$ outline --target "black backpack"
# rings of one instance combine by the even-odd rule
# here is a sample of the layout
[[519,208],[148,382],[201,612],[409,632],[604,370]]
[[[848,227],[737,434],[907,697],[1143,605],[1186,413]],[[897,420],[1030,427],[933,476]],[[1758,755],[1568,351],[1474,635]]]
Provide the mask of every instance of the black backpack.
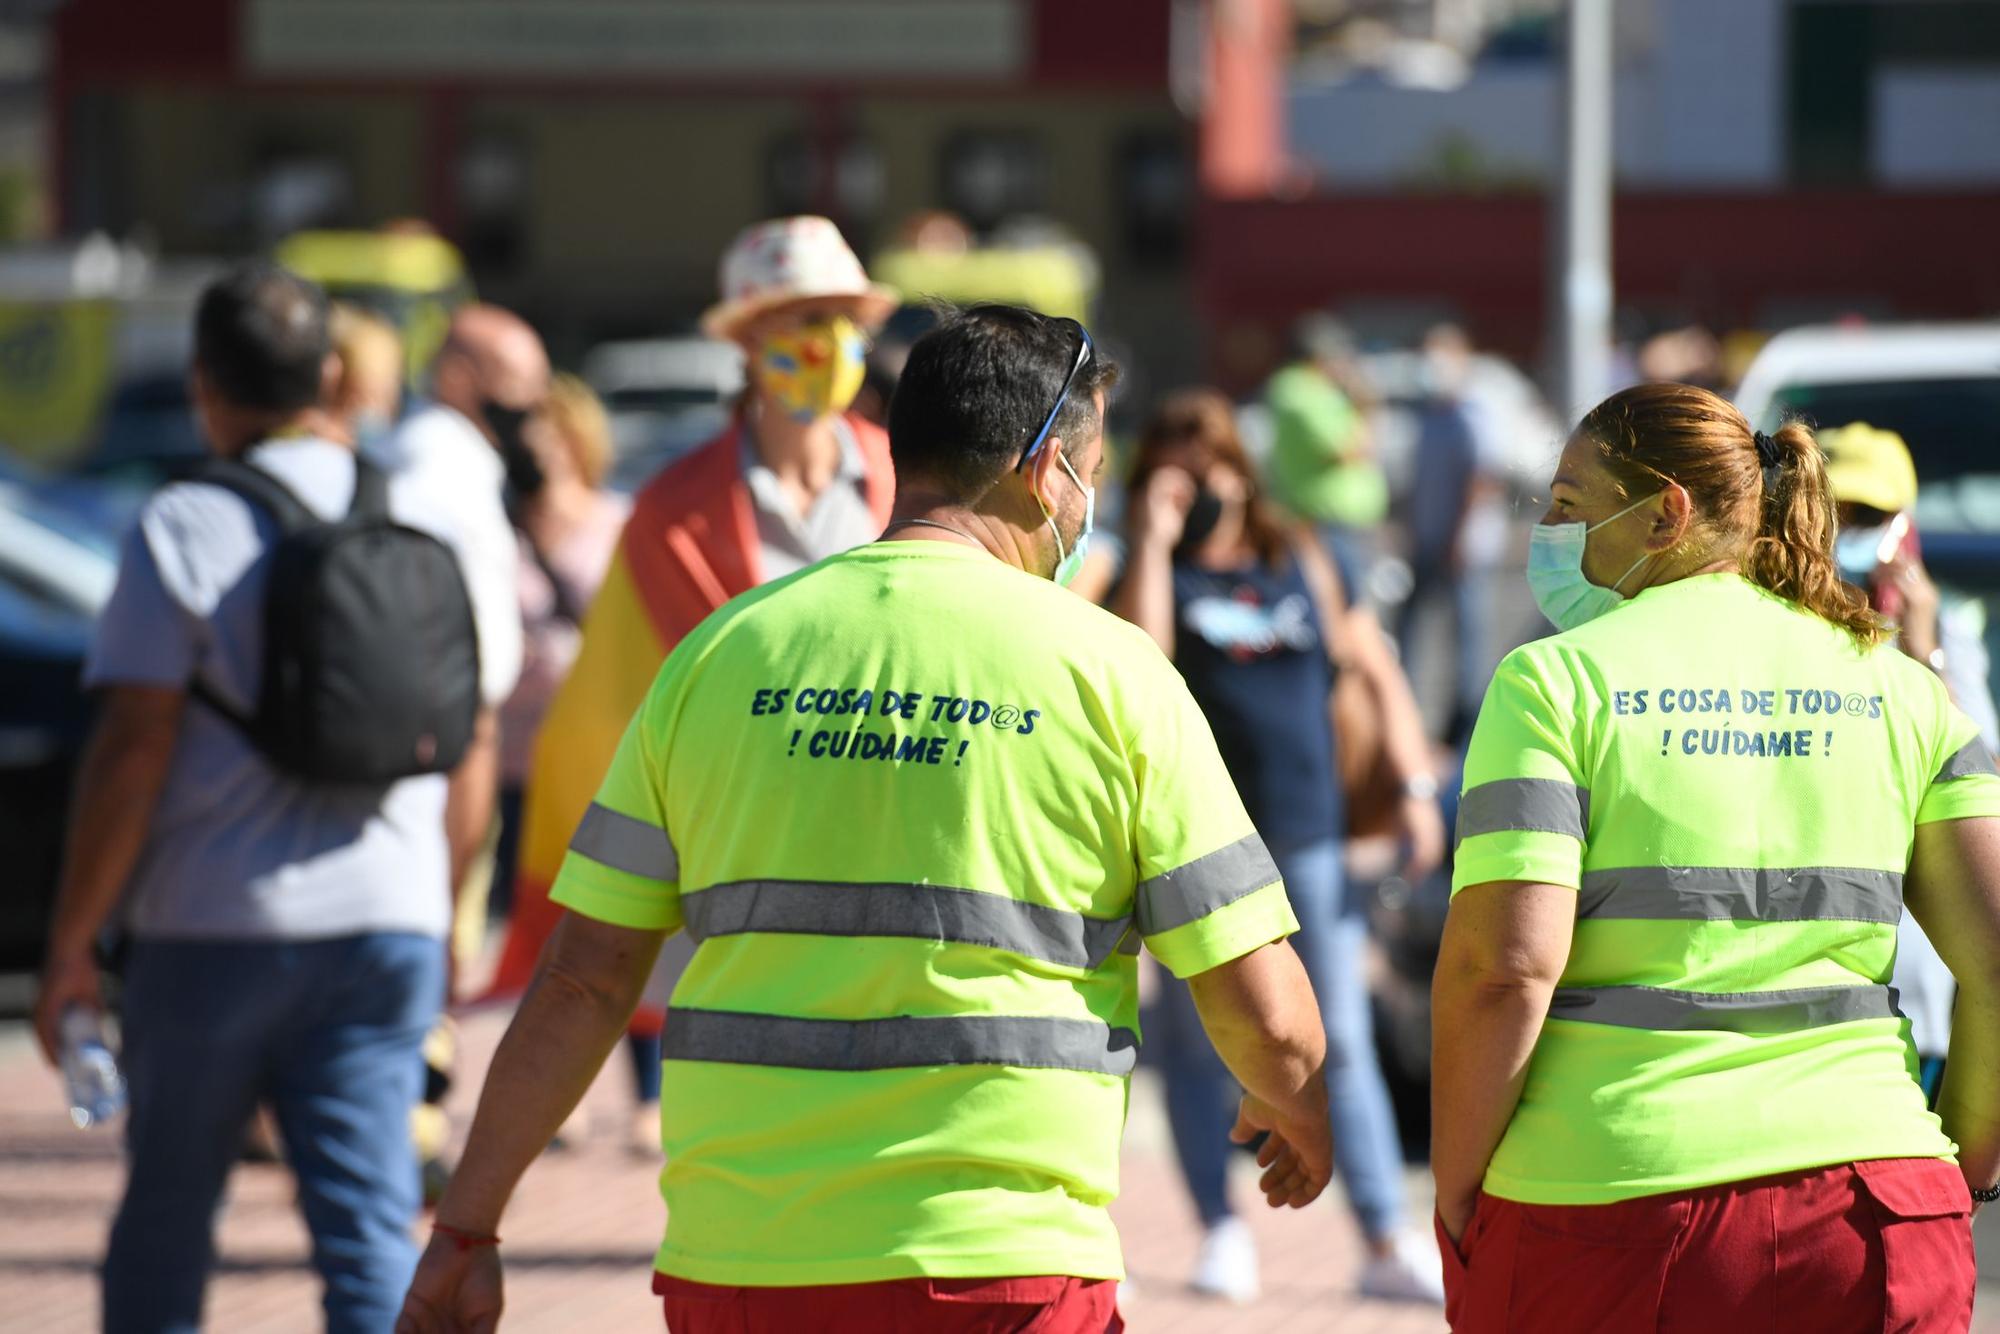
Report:
[[197,681],[193,693],[236,725],[275,766],[296,777],[321,782],[384,784],[399,778],[451,770],[469,749],[481,700],[476,624],[457,558],[442,541],[389,517],[387,478],[376,465],[357,455],[354,497],[346,517],[330,522],[320,519],[272,475],[240,460],[210,460],[193,477],[226,488],[276,518],[281,532],[272,555],[263,612],[262,686],[254,713],[245,717]]

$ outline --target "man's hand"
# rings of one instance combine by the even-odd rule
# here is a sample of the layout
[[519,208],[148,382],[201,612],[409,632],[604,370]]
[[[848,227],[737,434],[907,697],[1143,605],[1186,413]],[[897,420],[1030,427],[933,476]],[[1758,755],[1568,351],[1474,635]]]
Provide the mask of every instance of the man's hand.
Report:
[[490,1334],[498,1327],[503,1305],[502,1266],[495,1245],[461,1246],[450,1237],[434,1234],[421,1258],[394,1330],[395,1334]]
[[1268,1137],[1257,1153],[1257,1162],[1266,1169],[1259,1183],[1271,1208],[1302,1208],[1317,1198],[1329,1183],[1332,1170],[1332,1146],[1330,1126],[1322,1103],[1318,1115],[1301,1118],[1282,1117],[1267,1102],[1245,1093],[1240,1105],[1238,1120],[1229,1137],[1238,1144],[1249,1144],[1260,1132]]
[[35,1012],[35,1028],[42,1050],[52,1064],[59,1061],[61,1013],[72,1003],[103,1009],[98,971],[91,953],[94,940],[113,914],[145,844],[151,819],[171,763],[186,695],[179,687],[120,685],[104,689],[96,723],[81,759]]
[[1446,845],[1446,833],[1441,812],[1434,796],[1405,795],[1399,806],[1399,825],[1408,850],[1402,873],[1404,879],[1414,885],[1435,870],[1442,862]]
[[70,1005],[80,1005],[97,1012],[103,1008],[99,971],[88,947],[50,952],[41,976],[34,1012],[34,1028],[44,1056],[51,1065],[59,1066],[61,1045],[60,1026],[63,1013]]

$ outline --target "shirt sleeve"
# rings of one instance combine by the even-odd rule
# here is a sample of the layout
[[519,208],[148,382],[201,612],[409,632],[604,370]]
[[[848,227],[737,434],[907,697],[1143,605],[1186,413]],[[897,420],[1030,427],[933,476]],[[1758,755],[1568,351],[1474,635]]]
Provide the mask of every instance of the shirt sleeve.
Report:
[[1458,813],[1452,891],[1494,881],[1527,881],[1578,888],[1588,828],[1588,784],[1580,769],[1573,729],[1576,710],[1560,700],[1534,659],[1517,650],[1502,663],[1486,695],[1467,754],[1463,789]]
[[487,706],[498,707],[512,691],[521,672],[524,648],[518,577],[520,559],[517,538],[503,501],[504,465],[476,427],[452,409],[433,404],[407,419],[383,448],[389,468],[409,475],[429,505],[447,518],[473,613],[480,657],[481,699]]
[[1976,725],[1956,707],[1946,706],[1942,758],[1920,804],[1916,818],[1917,824],[2000,815],[2000,769],[1996,769],[1994,755],[1979,735]]
[[200,650],[200,621],[169,592],[146,536],[146,524],[136,524],[124,540],[115,587],[98,621],[84,669],[84,684],[90,688],[119,685],[184,686],[192,679]]
[[518,541],[497,490],[489,496],[482,494],[467,503],[462,567],[479,640],[482,700],[496,707],[511,693],[521,674],[524,652],[524,639],[518,585]]
[[664,735],[658,724],[663,694],[673,687],[664,675],[627,727],[597,795],[580,822],[550,892],[551,900],[595,920],[633,929],[675,931],[682,926],[679,856],[668,829],[666,810]]
[[1132,744],[1139,794],[1135,840],[1140,862],[1135,914],[1144,943],[1175,976],[1183,978],[1216,968],[1299,929],[1274,862],[1254,828],[1222,761],[1207,722],[1178,676],[1167,673],[1153,693],[1157,710]]

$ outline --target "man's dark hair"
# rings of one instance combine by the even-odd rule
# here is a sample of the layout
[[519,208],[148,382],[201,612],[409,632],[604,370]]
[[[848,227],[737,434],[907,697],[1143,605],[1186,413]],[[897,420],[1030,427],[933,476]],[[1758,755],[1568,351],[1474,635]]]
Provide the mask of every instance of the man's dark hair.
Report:
[[328,302],[324,292],[315,284],[273,263],[253,261],[237,265],[203,289],[195,316],[195,361],[218,394],[239,408],[291,413],[314,405],[320,398],[322,368],[330,349]]
[[[1013,306],[992,304],[946,313],[938,326],[913,345],[890,406],[888,425],[893,459],[899,479],[921,477],[942,487],[958,502],[975,502],[1014,467],[1051,410],[1078,353],[1079,333],[1076,324]],[[1115,385],[1119,369],[1099,349],[1079,372],[1050,434],[1075,443],[1091,438],[1102,429],[1094,395]]]

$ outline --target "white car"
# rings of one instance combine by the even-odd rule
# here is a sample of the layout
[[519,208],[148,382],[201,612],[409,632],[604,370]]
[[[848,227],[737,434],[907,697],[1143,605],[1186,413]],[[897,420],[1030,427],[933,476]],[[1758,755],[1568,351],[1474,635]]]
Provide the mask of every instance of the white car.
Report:
[[1915,524],[1927,540],[1949,534],[2000,534],[2000,321],[1976,323],[1804,327],[1778,334],[1758,355],[1737,389],[1736,404],[1758,429],[1772,430],[1789,416],[1801,416],[1820,429],[1861,421],[1900,433],[1910,447],[1921,484]]
[[584,359],[583,376],[603,399],[611,422],[616,456],[611,483],[620,490],[634,490],[680,455],[712,438],[727,423],[729,406],[745,387],[744,356],[736,345],[696,336],[606,343],[593,348]]

